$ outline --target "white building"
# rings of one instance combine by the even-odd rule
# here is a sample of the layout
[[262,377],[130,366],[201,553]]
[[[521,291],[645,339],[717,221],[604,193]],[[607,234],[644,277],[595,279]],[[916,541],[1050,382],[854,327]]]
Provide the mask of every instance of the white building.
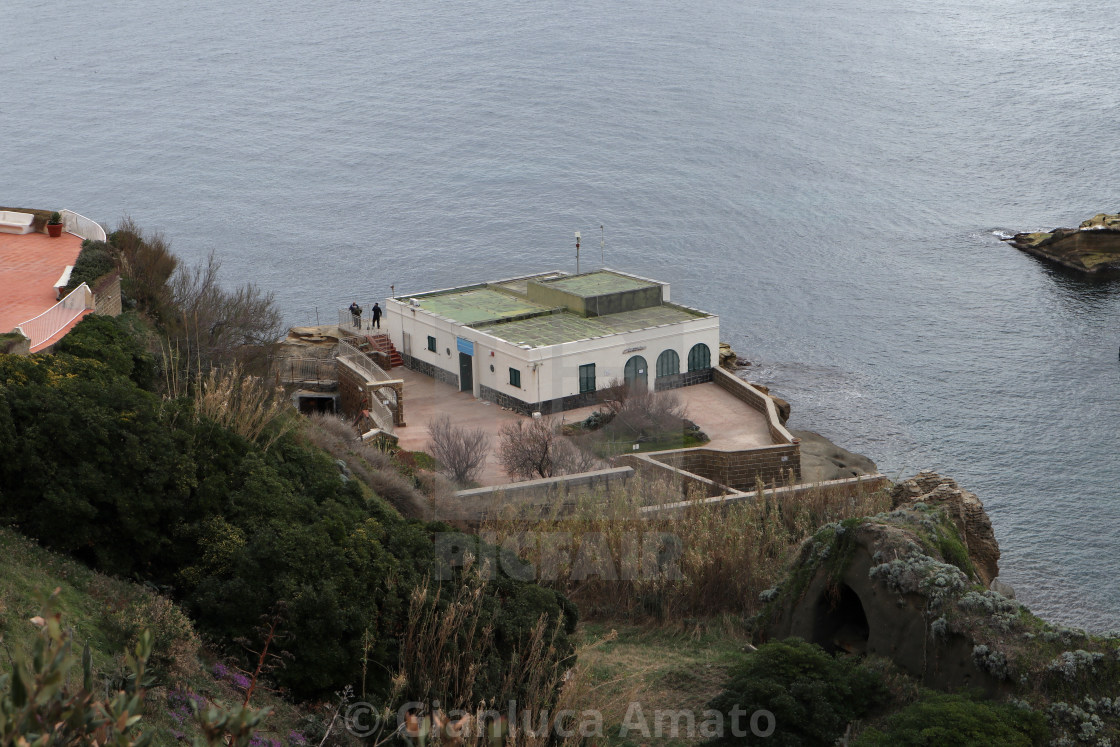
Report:
[[486,399],[522,412],[551,413],[595,403],[597,391],[617,380],[661,390],[710,381],[713,362],[718,365],[719,334],[718,316],[670,302],[669,284],[607,269],[576,275],[554,272],[387,299],[384,325],[406,366]]

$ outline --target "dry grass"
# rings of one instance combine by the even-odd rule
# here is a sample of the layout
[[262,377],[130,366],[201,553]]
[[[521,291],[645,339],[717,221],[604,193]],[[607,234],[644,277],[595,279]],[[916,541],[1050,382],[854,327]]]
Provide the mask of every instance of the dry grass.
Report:
[[[409,624],[400,641],[399,669],[393,680],[394,690],[391,703],[421,703],[405,721],[412,737],[423,735],[428,742],[457,745],[474,744],[527,746],[574,744],[580,741],[577,734],[568,740],[556,738],[556,718],[560,711],[580,700],[578,684],[579,667],[573,668],[574,659],[561,656],[557,646],[562,620],[550,621],[543,615],[515,652],[496,692],[489,700],[476,690],[481,656],[472,656],[472,652],[485,653],[495,645],[493,626],[482,621],[489,568],[483,565],[465,568],[463,582],[452,598],[440,603],[446,587],[432,588],[428,583],[414,589],[410,603]],[[511,710],[516,714],[512,720],[507,717]]]
[[636,478],[621,489],[586,498],[563,516],[557,509],[551,516],[519,516],[512,508],[504,517],[483,522],[483,537],[517,548],[519,555],[536,566],[544,581],[565,594],[579,606],[583,618],[633,621],[707,619],[726,614],[749,617],[759,608],[759,593],[776,585],[798,545],[820,525],[847,518],[876,514],[891,507],[887,491],[863,492],[848,497],[821,490],[791,496],[762,490],[761,497],[727,506],[697,504],[672,515],[641,516],[640,506],[679,500],[679,493],[664,485]]
[[[411,480],[400,472],[396,462],[391,455],[373,445],[360,442],[354,428],[336,416],[325,414],[313,414],[303,420],[302,434],[309,442],[325,451],[335,458],[343,460],[353,475],[406,517],[418,517],[426,514],[430,502],[421,491],[416,488]],[[433,490],[442,485],[442,481],[428,478]]]
[[195,410],[196,416],[210,419],[248,439],[257,442],[266,450],[287,431],[295,427],[294,421],[280,422],[283,416],[291,414],[291,406],[260,378],[245,375],[237,363],[224,372],[214,369],[200,380],[194,390]]

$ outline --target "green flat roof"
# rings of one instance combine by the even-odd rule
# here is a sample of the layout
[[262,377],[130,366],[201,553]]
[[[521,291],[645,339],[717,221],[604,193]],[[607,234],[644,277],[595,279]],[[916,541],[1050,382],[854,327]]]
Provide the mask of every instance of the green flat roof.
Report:
[[440,315],[465,325],[470,325],[529,314],[546,312],[549,308],[510,294],[484,288],[477,288],[472,290],[452,291],[440,294],[419,296],[420,308]]
[[512,343],[540,347],[578,340],[632,331],[664,324],[669,324],[707,317],[708,315],[671,305],[661,305],[610,315],[586,318],[565,311],[508,322],[477,326],[478,330]]
[[555,287],[582,297],[590,297],[642,288],[655,287],[657,283],[607,271],[594,272],[545,281],[550,287]]

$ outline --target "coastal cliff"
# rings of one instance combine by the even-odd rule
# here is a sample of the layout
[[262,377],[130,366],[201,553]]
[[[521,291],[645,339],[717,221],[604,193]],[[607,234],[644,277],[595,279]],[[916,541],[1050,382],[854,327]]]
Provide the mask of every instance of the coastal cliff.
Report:
[[1017,248],[1063,266],[1085,273],[1097,273],[1120,270],[1120,214],[1101,213],[1081,223],[1078,228],[1058,228],[1048,232],[1020,233],[1008,240]]
[[1115,684],[1120,673],[1120,637],[1114,634],[1099,636],[1046,623],[1010,596],[1010,589],[996,580],[1000,550],[981,500],[949,478],[927,470],[896,485],[891,492],[892,511],[825,525],[803,542],[782,583],[760,595],[766,606],[754,620],[755,631],[763,641],[799,637],[831,652],[884,657],[926,687],[944,691],[974,690],[999,700],[1008,699],[1024,712],[1042,712],[1056,744],[1108,744],[1120,734],[1120,708],[1114,707]]

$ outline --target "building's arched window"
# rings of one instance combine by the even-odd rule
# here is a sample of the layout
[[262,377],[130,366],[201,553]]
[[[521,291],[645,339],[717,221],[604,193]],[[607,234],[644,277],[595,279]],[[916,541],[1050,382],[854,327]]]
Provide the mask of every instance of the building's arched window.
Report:
[[656,368],[656,376],[659,378],[674,375],[680,373],[680,365],[679,356],[675,350],[669,349],[662,352],[657,359]]
[[688,355],[688,371],[697,371],[707,369],[711,367],[711,359],[709,347],[705,344],[699,343],[692,347]]
[[629,387],[638,387],[640,381],[640,386],[644,392],[647,387],[648,372],[646,360],[641,356],[632,356],[626,363],[624,367],[624,382]]

